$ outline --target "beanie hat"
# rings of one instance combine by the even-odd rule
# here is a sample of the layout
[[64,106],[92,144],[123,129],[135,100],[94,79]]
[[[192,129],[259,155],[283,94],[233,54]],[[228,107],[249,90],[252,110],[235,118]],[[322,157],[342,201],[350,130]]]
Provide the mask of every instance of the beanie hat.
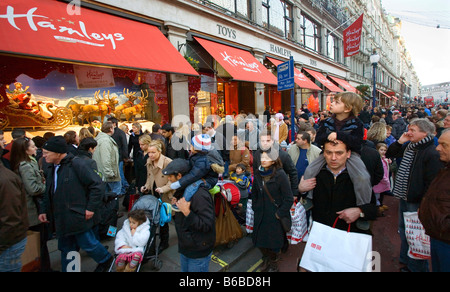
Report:
[[302,114],[298,117],[301,118],[307,121],[309,120],[309,115],[305,113]]
[[66,141],[63,137],[64,136],[56,136],[52,137],[44,144],[43,149],[53,152],[58,153],[67,153],[67,149],[68,147]]
[[205,134],[200,134],[195,136],[191,139],[192,143],[192,144],[195,150],[203,151],[207,151],[211,150],[211,139],[209,135]]

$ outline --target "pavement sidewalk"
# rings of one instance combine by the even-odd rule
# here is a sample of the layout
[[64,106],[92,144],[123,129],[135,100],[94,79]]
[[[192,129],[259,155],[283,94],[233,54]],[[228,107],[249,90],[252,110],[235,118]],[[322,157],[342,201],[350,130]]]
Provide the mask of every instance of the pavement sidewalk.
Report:
[[[244,236],[231,247],[222,246],[216,247],[211,258],[211,261],[209,269],[210,272],[223,272],[228,270],[247,253],[254,248],[250,236],[246,236],[245,228],[243,228],[244,232]],[[158,257],[163,263],[159,272],[181,272],[180,261],[178,250],[177,235],[173,221],[169,223],[169,247],[161,253]],[[48,243],[52,268],[54,270],[61,271],[61,257],[60,252],[57,248],[57,240],[52,238]],[[82,249],[80,252],[80,272],[90,272],[94,271],[98,264],[90,258]],[[114,238],[111,237],[101,241],[103,245],[107,246],[110,253],[113,253],[114,247]],[[149,262],[142,265],[141,272],[158,272],[153,269],[153,265]],[[125,215],[118,220],[118,230],[122,228],[123,222],[126,218],[126,211]],[[159,243],[159,237],[156,242]]]

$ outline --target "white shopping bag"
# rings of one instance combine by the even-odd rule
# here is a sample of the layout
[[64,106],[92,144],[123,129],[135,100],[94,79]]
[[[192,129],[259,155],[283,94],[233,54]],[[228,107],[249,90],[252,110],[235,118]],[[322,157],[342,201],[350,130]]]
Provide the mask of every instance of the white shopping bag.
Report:
[[409,257],[415,259],[427,259],[431,258],[430,249],[430,237],[425,234],[425,230],[418,217],[418,212],[403,212],[405,227],[405,233],[408,244],[409,245],[408,254]]
[[250,199],[249,198],[247,202],[246,217],[246,230],[248,234],[249,234],[253,232],[254,216],[254,212],[252,208],[252,200]]
[[309,236],[301,261],[299,265],[306,270],[316,272],[363,272],[372,270],[372,236],[368,235],[340,230],[314,221]]
[[295,203],[291,209],[292,227],[290,231],[286,234],[288,241],[291,244],[297,244],[302,241],[307,234],[307,225],[306,212],[302,204],[300,203]]

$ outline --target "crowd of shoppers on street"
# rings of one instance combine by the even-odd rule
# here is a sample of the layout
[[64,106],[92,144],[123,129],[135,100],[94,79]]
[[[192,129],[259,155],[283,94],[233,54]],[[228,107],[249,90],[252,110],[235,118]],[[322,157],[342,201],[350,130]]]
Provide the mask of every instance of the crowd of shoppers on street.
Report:
[[[336,95],[328,110],[312,114],[305,105],[295,113],[295,125],[291,124],[290,112],[272,112],[269,106],[262,116],[243,113],[218,120],[208,117],[204,124],[174,125],[153,125],[151,130],[144,130],[139,122],[133,122],[130,129],[112,116],[98,129],[83,126],[78,132],[68,131],[61,136],[50,132],[30,139],[24,129],[13,129],[9,143],[4,140],[4,132],[0,130],[0,271],[21,271],[20,257],[25,249],[28,229],[40,233],[40,271],[52,271],[47,242],[56,236],[61,254],[61,269],[66,272],[68,265],[67,254],[82,249],[98,264],[96,271],[107,271],[115,257],[101,243],[101,212],[106,196],[112,196],[116,205],[115,216],[121,216],[119,198],[127,208],[130,194],[152,195],[172,205],[182,271],[207,271],[216,238],[214,198],[208,191],[222,178],[234,180],[241,189],[241,205],[251,198],[254,215],[253,243],[263,254],[262,271],[278,271],[279,254],[287,250],[285,219],[290,217],[290,210],[294,202],[311,202],[312,206],[306,214],[315,221],[331,226],[337,221],[336,228],[356,232],[372,235],[371,224],[390,209],[383,202],[384,196],[395,196],[399,202],[398,227],[401,243],[398,260],[402,264],[401,271],[425,272],[430,270],[427,260],[420,260],[409,257],[403,212],[419,212],[420,220],[431,239],[431,271],[450,271],[450,188],[448,182],[450,178],[450,116],[448,109],[440,107],[424,110],[422,105],[396,106],[375,108],[365,105],[358,95],[347,92]],[[146,227],[146,221],[133,213],[127,220],[127,239],[131,238],[139,224]],[[169,223],[161,226],[159,252],[169,247]],[[122,257],[119,269],[133,270],[142,257]]]

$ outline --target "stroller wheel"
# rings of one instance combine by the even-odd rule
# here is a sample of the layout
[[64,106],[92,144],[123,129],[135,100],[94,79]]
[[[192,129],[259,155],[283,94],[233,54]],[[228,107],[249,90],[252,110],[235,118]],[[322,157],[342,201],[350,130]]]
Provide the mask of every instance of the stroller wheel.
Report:
[[232,240],[233,241],[228,242],[226,245],[227,248],[230,249],[236,244],[236,241]]

